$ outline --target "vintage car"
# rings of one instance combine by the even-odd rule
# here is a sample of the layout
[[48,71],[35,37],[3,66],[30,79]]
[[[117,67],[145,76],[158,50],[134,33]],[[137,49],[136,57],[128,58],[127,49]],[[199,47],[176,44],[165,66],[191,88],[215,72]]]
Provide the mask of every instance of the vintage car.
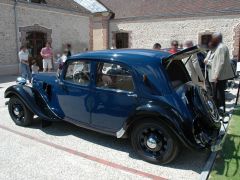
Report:
[[213,102],[204,89],[192,83],[188,73],[181,59],[191,57],[192,54],[200,52],[202,50],[196,46],[171,55],[166,52],[152,50],[130,49],[97,51],[84,53],[70,57],[64,65],[61,73],[39,73],[33,77],[32,87],[24,85],[24,83],[11,86],[5,91],[5,98],[9,98],[8,106],[10,115],[13,121],[20,126],[28,126],[32,123],[34,114],[46,121],[66,121],[74,124],[78,126],[120,138],[130,138],[132,146],[135,151],[142,159],[152,163],[161,164],[165,164],[171,162],[177,155],[181,149],[186,148],[201,150],[210,148],[218,145],[220,128],[221,124],[217,110]]

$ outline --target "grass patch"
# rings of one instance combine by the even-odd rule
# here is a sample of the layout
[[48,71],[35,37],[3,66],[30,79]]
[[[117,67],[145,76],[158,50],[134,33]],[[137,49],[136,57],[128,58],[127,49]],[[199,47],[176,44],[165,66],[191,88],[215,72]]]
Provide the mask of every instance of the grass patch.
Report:
[[223,179],[239,180],[240,178],[240,107],[238,106],[234,112],[233,116],[230,122],[229,129],[227,133],[227,136],[222,150],[219,154],[221,156],[217,158],[214,165],[209,178],[211,180],[225,180]]

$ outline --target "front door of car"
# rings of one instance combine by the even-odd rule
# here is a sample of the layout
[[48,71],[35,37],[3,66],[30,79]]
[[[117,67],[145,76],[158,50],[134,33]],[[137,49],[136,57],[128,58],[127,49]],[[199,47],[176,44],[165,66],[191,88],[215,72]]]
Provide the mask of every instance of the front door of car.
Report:
[[106,63],[100,62],[102,63],[97,63],[96,71],[96,86],[92,93],[94,100],[92,106],[91,113],[91,117],[92,125],[99,128],[104,130],[108,130],[114,132],[118,131],[122,126],[124,122],[134,111],[136,107],[137,103],[137,95],[135,91],[132,75],[132,72],[127,68],[121,65],[113,63]]
[[71,120],[78,121],[82,123],[89,123],[90,121],[90,111],[88,106],[87,105],[87,100],[90,94],[90,90],[91,82],[90,74],[91,62],[87,61],[79,60],[75,61],[71,61],[67,62],[66,68],[64,68],[62,78],[59,87],[58,99],[59,105],[65,117],[64,119],[67,120]]

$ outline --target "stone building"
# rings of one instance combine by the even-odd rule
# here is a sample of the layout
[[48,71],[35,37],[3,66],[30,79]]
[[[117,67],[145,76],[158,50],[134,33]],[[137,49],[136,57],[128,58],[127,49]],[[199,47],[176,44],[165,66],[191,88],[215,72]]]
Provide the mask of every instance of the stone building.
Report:
[[109,24],[103,23],[108,34],[109,37],[104,39],[108,40],[107,45],[119,48],[123,47],[126,48],[152,48],[154,43],[158,42],[165,48],[170,46],[170,41],[176,39],[182,43],[186,40],[193,40],[195,44],[207,43],[210,34],[217,31],[223,33],[224,41],[228,46],[231,51],[231,55],[238,56],[239,58],[240,20],[240,0],[183,0],[179,1],[173,0],[101,0],[99,1],[115,14],[114,18],[110,19]]
[[[210,36],[213,32],[221,32],[224,37],[224,41],[230,49],[231,57],[235,56],[239,58],[240,54],[240,0],[173,0],[0,0],[0,74],[16,74],[18,71],[18,63],[17,52],[22,44],[27,44],[34,58],[41,60],[39,52],[46,41],[51,41],[55,54],[62,51],[65,44],[70,43],[74,52],[81,52],[85,48],[92,50],[99,50],[113,47],[118,48],[152,48],[153,44],[159,42],[164,49],[170,46],[170,41],[175,39],[182,43],[186,40],[193,40],[195,44],[206,44]],[[96,4],[101,7],[96,11],[90,11],[98,6]],[[89,8],[91,3],[95,3]]]
[[79,52],[86,48],[91,48],[92,41],[91,36],[91,18],[92,16],[90,12],[72,0],[17,0],[19,1],[11,0],[0,0],[0,74],[16,74],[18,71],[18,60],[17,53],[21,45],[27,44],[30,51],[34,59],[41,59],[39,52],[44,45],[46,41],[51,41],[55,53],[61,52],[64,45],[68,43],[72,45],[73,52]]

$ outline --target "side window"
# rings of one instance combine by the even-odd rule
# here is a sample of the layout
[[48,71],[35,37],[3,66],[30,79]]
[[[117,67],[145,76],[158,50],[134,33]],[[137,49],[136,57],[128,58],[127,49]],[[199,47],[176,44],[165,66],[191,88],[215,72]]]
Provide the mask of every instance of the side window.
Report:
[[134,87],[131,73],[130,73],[129,69],[120,65],[108,63],[99,63],[97,67],[97,79],[96,86],[99,87],[103,88],[120,90],[129,91],[134,91]]
[[86,86],[89,85],[90,81],[90,64],[89,62],[79,61],[73,61],[75,62],[70,62],[68,65],[64,79],[66,81],[77,84]]

